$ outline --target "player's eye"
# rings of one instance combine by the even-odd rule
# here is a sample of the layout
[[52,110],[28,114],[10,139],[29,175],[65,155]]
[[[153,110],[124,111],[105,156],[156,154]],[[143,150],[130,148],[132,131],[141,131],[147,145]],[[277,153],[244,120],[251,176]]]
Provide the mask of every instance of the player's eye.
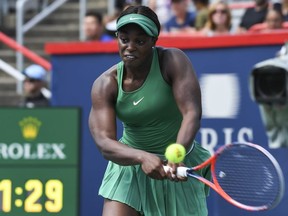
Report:
[[141,46],[145,44],[145,41],[143,40],[137,40],[136,43],[137,45]]
[[120,37],[121,42],[125,44],[126,43],[128,42],[128,39],[122,37],[121,39]]

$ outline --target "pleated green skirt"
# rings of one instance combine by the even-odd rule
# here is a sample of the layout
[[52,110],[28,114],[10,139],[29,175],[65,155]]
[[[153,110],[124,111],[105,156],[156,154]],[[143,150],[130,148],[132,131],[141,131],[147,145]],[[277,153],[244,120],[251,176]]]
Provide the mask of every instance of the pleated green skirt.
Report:
[[[99,191],[99,195],[111,200],[119,201],[128,205],[140,212],[146,216],[206,216],[208,215],[206,199],[209,193],[209,187],[195,179],[190,178],[185,182],[173,182],[169,180],[154,180],[147,176],[142,170],[140,165],[130,166],[121,166],[112,162],[109,162]],[[194,148],[185,158],[184,163],[189,167],[195,166],[203,162],[210,157],[209,152],[203,148],[196,142]],[[210,180],[211,176],[209,167],[204,169],[197,173]]]

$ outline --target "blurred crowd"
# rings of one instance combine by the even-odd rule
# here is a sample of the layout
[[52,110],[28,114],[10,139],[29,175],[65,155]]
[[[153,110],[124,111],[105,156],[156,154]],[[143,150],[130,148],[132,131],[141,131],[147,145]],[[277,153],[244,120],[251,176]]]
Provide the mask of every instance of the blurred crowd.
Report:
[[83,30],[87,40],[109,41],[115,39],[116,20],[120,13],[126,8],[132,5],[144,5],[148,6],[156,12],[161,24],[161,34],[189,34],[192,36],[209,36],[231,34],[240,34],[248,32],[264,32],[284,30],[288,30],[288,0],[280,0],[273,2],[269,0],[254,0],[250,7],[245,8],[237,26],[233,25],[233,8],[227,1],[217,0],[143,0],[115,0],[115,11],[113,15],[107,15],[92,11],[88,11],[85,17],[83,25]]
[[[161,31],[160,35],[179,34],[187,34],[193,36],[205,36],[228,35],[261,32],[279,31],[288,30],[288,0],[225,0],[132,0],[114,0],[114,14],[103,14],[96,10],[88,10],[83,20],[82,29],[86,41],[98,41],[107,42],[115,39],[116,25],[116,21],[121,12],[130,6],[145,5],[151,8],[158,16],[161,26]],[[45,106],[49,105],[49,101],[44,96],[41,91],[47,84],[43,74],[44,69],[38,66],[32,66],[27,68],[25,75],[24,88],[24,97],[21,106],[31,107],[38,106]],[[1,13],[8,10],[15,10],[15,4],[16,0],[0,0],[0,31],[2,31],[1,18]],[[47,6],[53,0],[39,0],[37,5],[30,5],[29,8],[38,8]],[[242,8],[241,16],[235,17],[234,11],[240,9],[234,6],[238,3],[243,3],[250,6]],[[69,0],[77,2],[77,0]],[[235,18],[237,21],[235,25]]]

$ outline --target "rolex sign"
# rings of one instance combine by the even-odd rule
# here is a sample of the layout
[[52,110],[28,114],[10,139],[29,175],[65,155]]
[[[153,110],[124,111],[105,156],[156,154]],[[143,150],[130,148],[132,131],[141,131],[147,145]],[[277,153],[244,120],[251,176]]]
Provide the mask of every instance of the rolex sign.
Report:
[[24,164],[35,163],[44,163],[67,164],[74,163],[76,158],[78,158],[78,152],[77,148],[79,140],[78,133],[78,124],[72,123],[78,121],[78,110],[76,109],[53,108],[45,109],[4,109],[0,109],[0,164],[10,164],[19,163]]

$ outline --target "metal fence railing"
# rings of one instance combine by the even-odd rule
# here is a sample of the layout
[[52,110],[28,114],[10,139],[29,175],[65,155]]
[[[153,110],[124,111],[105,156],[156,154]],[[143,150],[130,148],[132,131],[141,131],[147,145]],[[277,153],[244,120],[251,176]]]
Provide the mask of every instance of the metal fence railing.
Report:
[[[50,4],[45,7],[40,7],[40,12],[27,22],[25,24],[24,20],[24,16],[26,11],[25,8],[26,4],[30,2],[36,0],[17,0],[16,5],[16,40],[17,42],[21,47],[24,43],[24,36],[28,31],[58,8],[68,1],[69,0],[55,0]],[[19,71],[22,71],[24,66],[24,57],[22,52],[17,52],[16,55],[16,66]],[[19,81],[17,84],[17,92],[20,93],[22,92],[22,82]],[[46,2],[44,1],[44,3],[48,3]]]

